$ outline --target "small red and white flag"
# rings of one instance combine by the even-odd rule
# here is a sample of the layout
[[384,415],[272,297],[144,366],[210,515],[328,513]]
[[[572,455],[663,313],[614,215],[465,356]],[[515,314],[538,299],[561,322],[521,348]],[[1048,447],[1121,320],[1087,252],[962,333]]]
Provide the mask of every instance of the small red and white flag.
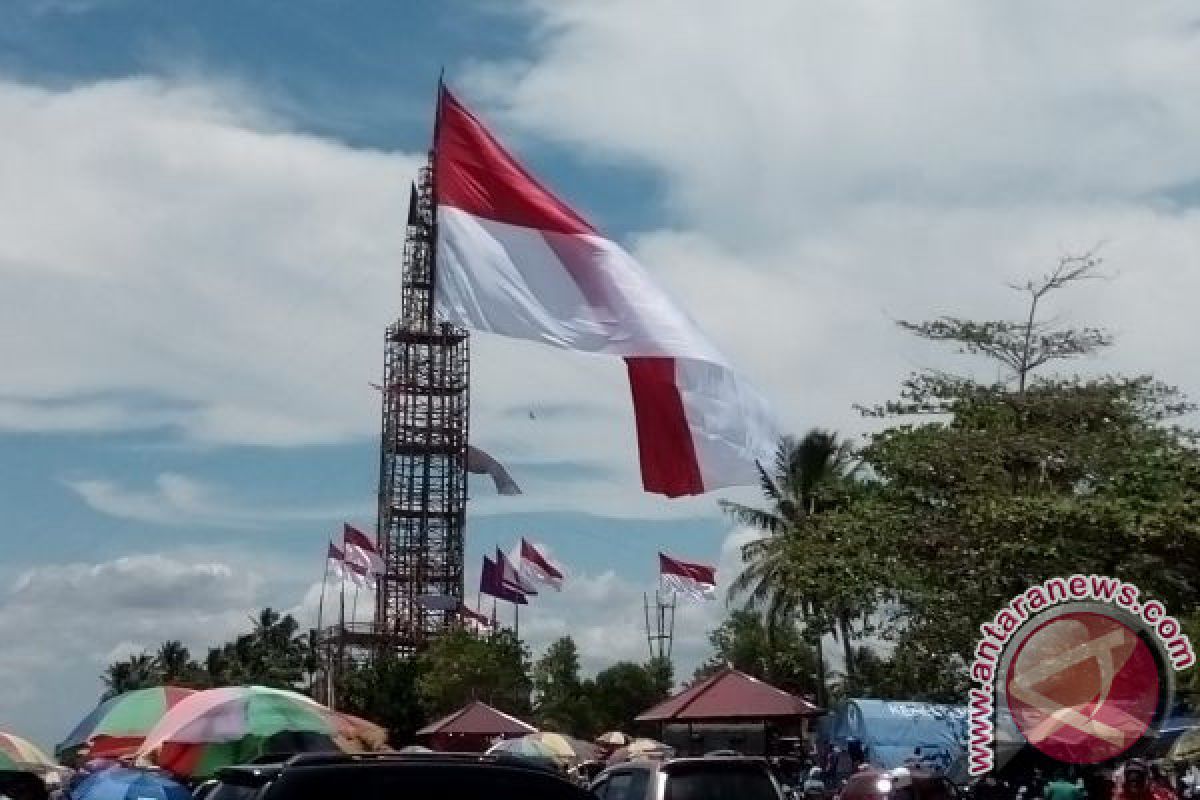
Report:
[[327,552],[327,562],[328,568],[339,580],[348,581],[360,588],[375,589],[375,575],[369,572],[367,567],[348,559],[346,553],[330,541]]
[[533,544],[522,538],[517,552],[513,560],[522,576],[531,581],[552,587],[557,591],[561,591],[565,577],[561,568],[552,562]]
[[467,328],[625,360],[632,397],[643,486],[647,491],[672,497],[705,493],[721,487],[759,483],[757,463],[772,464],[779,437],[773,416],[763,398],[739,376],[698,327],[631,255],[542,185],[511,156],[479,120],[443,87],[440,95],[434,149],[437,252],[436,303],[443,319]]
[[327,557],[327,570],[331,572],[340,579],[346,579],[346,572],[345,555],[343,551],[331,542],[328,544]]
[[496,566],[501,584],[505,589],[516,592],[526,596],[536,596],[538,593],[532,581],[526,578],[510,558],[497,547],[496,554]]
[[464,604],[460,604],[458,608],[458,612],[465,622],[472,624],[480,628],[489,629],[493,628],[493,620],[489,617],[471,608]]
[[714,599],[716,590],[716,567],[674,559],[660,552],[660,584],[666,590],[676,592],[695,599]]
[[371,572],[368,567],[356,562],[347,560],[346,563],[346,574],[351,583],[360,588],[371,590],[376,589],[376,578],[378,573]]
[[365,533],[348,524],[344,524],[343,542],[346,562],[359,565],[373,577],[384,573],[384,563],[377,547]]

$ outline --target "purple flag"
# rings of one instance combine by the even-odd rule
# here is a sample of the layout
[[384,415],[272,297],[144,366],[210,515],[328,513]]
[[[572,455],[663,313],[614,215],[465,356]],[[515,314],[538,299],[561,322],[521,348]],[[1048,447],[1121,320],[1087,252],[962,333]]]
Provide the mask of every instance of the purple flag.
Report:
[[500,570],[497,563],[485,555],[480,580],[480,592],[514,604],[528,604],[527,599],[524,594],[506,586],[502,580]]

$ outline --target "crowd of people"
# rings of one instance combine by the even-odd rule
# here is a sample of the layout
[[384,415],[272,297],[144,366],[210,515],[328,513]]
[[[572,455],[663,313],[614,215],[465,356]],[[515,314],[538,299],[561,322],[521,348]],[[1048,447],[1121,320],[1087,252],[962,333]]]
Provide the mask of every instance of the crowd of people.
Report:
[[1116,767],[1076,769],[1061,768],[1048,775],[1041,769],[1033,769],[1025,779],[1007,780],[993,772],[983,776],[968,790],[975,800],[1200,800],[1200,769],[1185,762],[1170,763],[1133,758]]

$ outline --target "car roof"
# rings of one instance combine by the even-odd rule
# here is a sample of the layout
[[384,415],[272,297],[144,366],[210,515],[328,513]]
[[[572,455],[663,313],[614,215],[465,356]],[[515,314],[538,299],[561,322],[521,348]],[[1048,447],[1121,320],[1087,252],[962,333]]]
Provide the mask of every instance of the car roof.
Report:
[[339,753],[298,754],[284,761],[270,764],[253,764],[228,767],[219,771],[218,778],[225,783],[255,787],[262,786],[286,773],[299,770],[384,769],[417,766],[437,768],[475,768],[484,769],[502,767],[558,779],[569,783],[552,765],[510,754],[396,753],[343,754]]
[[768,768],[769,764],[764,757],[739,755],[735,756],[715,755],[699,757],[685,757],[660,760],[640,760],[623,762],[609,766],[595,780],[605,779],[613,774],[625,771],[669,771],[680,766],[713,764],[728,765],[753,765]]

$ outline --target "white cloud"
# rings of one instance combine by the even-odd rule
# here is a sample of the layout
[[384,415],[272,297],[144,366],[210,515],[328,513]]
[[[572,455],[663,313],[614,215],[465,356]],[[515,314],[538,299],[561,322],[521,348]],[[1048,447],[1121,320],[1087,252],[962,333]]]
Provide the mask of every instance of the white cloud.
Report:
[[[865,430],[851,404],[888,399],[906,371],[927,366],[965,366],[951,354],[922,346],[898,333],[891,320],[945,314],[1019,316],[1021,302],[1004,283],[1046,271],[1064,252],[1077,252],[1106,241],[1102,254],[1119,277],[1056,297],[1050,311],[1069,321],[1112,327],[1119,345],[1101,360],[1080,363],[1083,371],[1152,371],[1200,395],[1200,366],[1190,355],[1191,298],[1200,293],[1200,212],[1166,200],[1172,187],[1193,184],[1200,171],[1195,139],[1200,130],[1200,28],[1191,3],[1144,3],[1133,13],[1118,0],[1078,8],[1030,3],[932,2],[902,11],[868,2],[760,2],[752,15],[727,2],[630,1],[613,4],[531,2],[539,21],[535,52],[522,61],[475,65],[465,87],[505,129],[568,144],[581,159],[632,163],[660,174],[673,226],[636,235],[633,250],[775,402],[790,429],[827,425],[849,432]],[[610,421],[604,452],[628,446],[627,431]],[[566,195],[586,199],[586,187],[561,187]]]
[[92,509],[113,517],[169,526],[206,526],[239,529],[260,528],[283,522],[310,521],[334,522],[341,519],[367,516],[370,510],[367,502],[357,506],[265,508],[247,506],[228,496],[228,491],[182,474],[164,472],[157,475],[150,490],[132,489],[110,480],[94,478],[64,480],[65,485],[79,496]]
[[[279,444],[338,441],[375,432],[378,400],[366,384],[379,373],[381,330],[397,313],[407,184],[418,162],[413,156],[359,150],[286,130],[236,87],[131,79],[55,90],[0,80],[0,173],[0,294],[13,299],[0,322],[0,357],[8,368],[0,422],[7,430],[128,428],[171,425],[198,442]],[[113,395],[161,397],[163,408],[148,410]]]
[[47,563],[18,573],[9,583],[11,587],[0,599],[0,679],[7,688],[0,698],[0,716],[43,745],[51,746],[93,706],[101,691],[100,674],[113,659],[155,648],[166,638],[180,639],[200,658],[208,647],[247,627],[250,615],[267,602],[265,576],[244,561],[154,553],[121,557],[96,563]]

